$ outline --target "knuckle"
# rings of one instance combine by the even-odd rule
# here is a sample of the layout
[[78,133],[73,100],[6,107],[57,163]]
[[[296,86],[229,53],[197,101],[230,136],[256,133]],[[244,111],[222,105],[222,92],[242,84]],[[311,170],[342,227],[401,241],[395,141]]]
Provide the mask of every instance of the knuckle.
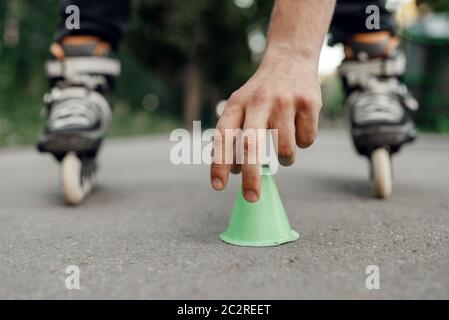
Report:
[[224,136],[228,130],[233,130],[233,122],[228,117],[224,116],[222,116],[218,121],[215,127],[215,130],[214,135],[220,134]]
[[257,145],[255,139],[254,139],[250,137],[245,137],[243,143],[243,152],[244,150],[245,154],[248,154],[256,152],[256,149]]
[[228,102],[227,102],[222,114],[219,119],[219,123],[221,121],[222,124],[226,123],[231,116],[236,112],[238,112],[240,108],[241,108],[239,104],[232,104]]
[[313,100],[311,98],[307,97],[303,97],[301,105],[301,110],[308,113],[312,112],[315,106]]
[[291,109],[293,109],[294,104],[292,100],[287,97],[281,96],[279,96],[274,99],[275,101],[275,103],[273,111],[274,114],[283,114],[287,111]]
[[311,95],[303,95],[299,97],[297,97],[297,103],[299,106],[300,110],[307,113],[311,113],[315,111],[316,110],[321,108],[321,99],[315,97]]
[[242,100],[242,96],[239,91],[234,91],[236,92],[233,92],[227,101],[227,107],[230,107],[241,104],[243,102]]
[[251,101],[254,106],[261,106],[266,105],[269,100],[269,96],[266,90],[264,89],[259,89],[255,91],[252,96]]

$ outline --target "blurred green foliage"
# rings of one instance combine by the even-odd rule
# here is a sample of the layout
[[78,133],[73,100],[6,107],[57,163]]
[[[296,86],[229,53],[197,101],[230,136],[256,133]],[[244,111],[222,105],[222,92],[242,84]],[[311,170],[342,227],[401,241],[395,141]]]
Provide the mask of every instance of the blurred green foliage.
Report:
[[323,105],[324,107],[321,112],[321,120],[325,121],[327,126],[330,122],[333,123],[338,123],[343,116],[345,111],[343,107],[345,98],[343,86],[342,82],[339,75],[336,72],[330,75],[322,78],[321,85]]
[[449,1],[447,0],[425,0],[421,2],[423,2],[427,3],[431,7],[433,11],[438,12],[445,12],[449,13]]
[[47,49],[54,31],[57,14],[55,8],[56,0],[43,0],[39,1],[0,1],[0,140],[0,144],[12,144],[30,142],[36,135],[39,129],[39,114],[42,94],[46,88],[46,83],[43,71],[42,64],[47,55]]
[[[174,1],[146,0],[135,2],[133,14],[126,40],[127,46],[144,65],[170,83],[173,89],[171,93],[178,94],[178,103],[168,103],[165,110],[171,114],[179,115],[196,106],[188,105],[189,95],[194,101],[198,100],[199,110],[192,110],[195,119],[201,118],[208,126],[214,121],[214,106],[222,99],[226,98],[254,72],[256,64],[248,47],[248,34],[256,28],[265,33],[268,23],[273,1],[254,1],[249,8],[242,8],[235,5],[234,1],[210,0]],[[195,77],[200,79],[199,87],[192,86]],[[197,74],[190,74],[188,70],[192,70]],[[193,119],[184,119],[188,122]]]
[[[253,73],[257,65],[248,46],[248,34],[255,29],[266,30],[273,1],[255,0],[248,8],[236,6],[234,1],[208,0],[167,1],[161,0],[141,0],[133,2],[133,12],[129,25],[129,31],[122,44],[120,54],[123,65],[123,72],[117,83],[115,111],[112,134],[133,134],[166,130],[181,125],[186,97],[185,89],[190,80],[186,76],[186,69],[193,61],[199,65],[198,75],[201,79],[199,117],[210,126],[215,120],[214,107],[219,100],[224,99]],[[58,0],[9,0],[0,2],[0,145],[33,143],[42,127],[40,115],[42,95],[48,90],[43,65],[48,55],[48,49],[60,18],[58,14]],[[157,96],[158,105],[150,111],[142,105],[148,95]]]

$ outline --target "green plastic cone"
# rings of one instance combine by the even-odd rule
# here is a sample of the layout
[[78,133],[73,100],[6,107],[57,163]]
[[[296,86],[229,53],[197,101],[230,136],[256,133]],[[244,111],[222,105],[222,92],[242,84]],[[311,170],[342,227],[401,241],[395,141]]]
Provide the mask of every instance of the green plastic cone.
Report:
[[242,189],[240,188],[237,198],[227,230],[220,235],[221,240],[234,245],[245,246],[274,246],[297,240],[299,237],[298,233],[292,230],[283,206],[274,180],[269,168],[263,166],[261,181],[261,194],[259,199],[256,203],[251,203],[245,200],[243,196]]

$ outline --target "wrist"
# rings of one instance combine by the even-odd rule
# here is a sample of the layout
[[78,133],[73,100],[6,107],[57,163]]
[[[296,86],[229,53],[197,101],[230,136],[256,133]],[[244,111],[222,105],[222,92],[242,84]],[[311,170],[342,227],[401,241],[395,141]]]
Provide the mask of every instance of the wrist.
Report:
[[318,70],[318,66],[320,54],[320,52],[309,48],[304,47],[300,48],[295,48],[290,44],[269,44],[262,60],[260,67],[268,67],[274,65],[279,66],[280,64],[284,64],[289,66],[289,68],[294,68],[297,66],[302,69],[307,69]]

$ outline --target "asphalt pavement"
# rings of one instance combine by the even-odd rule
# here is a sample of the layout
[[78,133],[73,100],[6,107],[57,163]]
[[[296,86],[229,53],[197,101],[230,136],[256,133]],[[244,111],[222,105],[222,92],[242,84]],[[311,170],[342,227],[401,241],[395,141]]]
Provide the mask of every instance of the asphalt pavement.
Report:
[[[204,165],[174,166],[168,161],[171,145],[167,135],[108,140],[100,157],[99,186],[81,207],[71,208],[64,205],[60,191],[58,165],[48,156],[39,155],[30,147],[0,149],[0,298],[63,299],[125,298],[142,299],[298,299],[306,298],[343,299],[449,298],[449,136],[422,135],[418,142],[402,151],[394,160],[394,190],[392,199],[381,201],[373,198],[366,160],[355,155],[346,131],[321,131],[315,146],[298,152],[294,167],[280,169],[275,178],[292,226],[301,234],[299,240],[279,247],[253,248],[231,246],[220,241],[218,235],[226,228],[238,188],[240,176],[234,176],[225,192],[215,192],[210,189],[208,167]],[[80,290],[69,290],[66,286],[66,267],[76,265],[80,271]],[[380,290],[366,288],[366,268],[371,265],[379,266]]]

